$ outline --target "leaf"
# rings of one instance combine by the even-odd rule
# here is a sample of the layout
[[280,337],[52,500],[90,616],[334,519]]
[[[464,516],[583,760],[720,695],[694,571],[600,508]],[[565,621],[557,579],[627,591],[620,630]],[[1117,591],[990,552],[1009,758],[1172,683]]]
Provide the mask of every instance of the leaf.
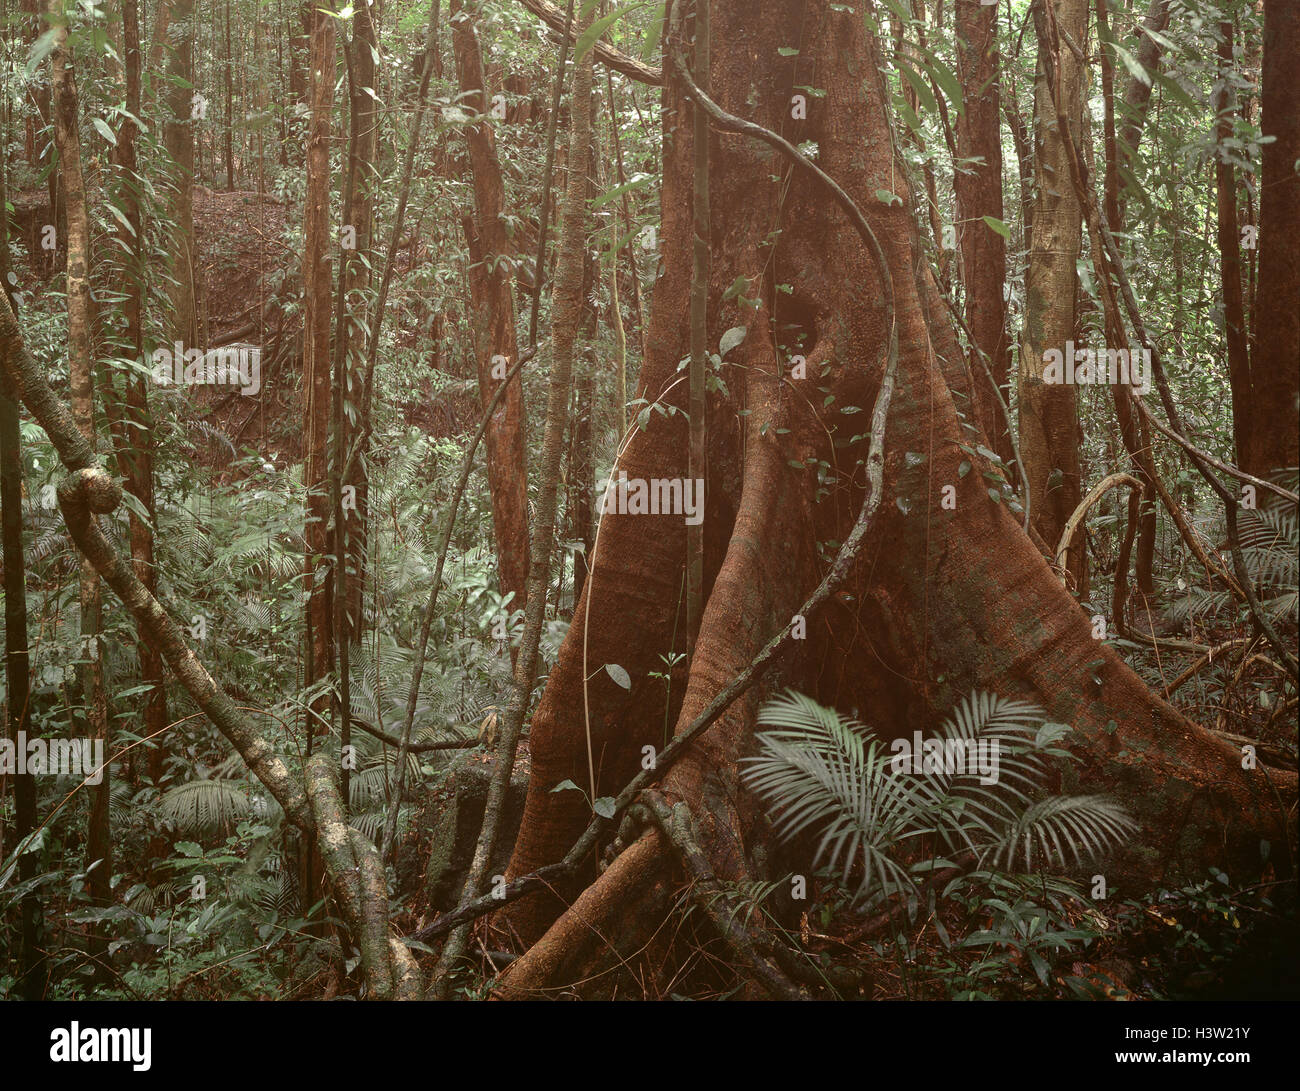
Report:
[[[643,187],[655,180],[653,175],[640,172],[635,172],[627,182],[623,184],[606,191],[592,201],[590,207],[595,209],[629,192]],[[635,230],[630,234],[636,234]]]
[[776,50],[781,57],[790,57],[799,55],[799,50],[791,47],[783,46]]
[[550,789],[550,793],[556,793],[569,790],[583,791],[570,779],[565,779]]
[[983,222],[992,230],[1001,236],[1005,239],[1010,239],[1010,231],[1006,223],[996,218],[987,215],[982,217]]
[[595,21],[585,30],[576,43],[574,57],[575,63],[581,60],[594,46],[607,29],[624,16],[642,5],[634,4],[612,12]]
[[593,811],[601,817],[608,819],[613,818],[616,810],[614,797],[607,796],[598,798],[593,805]]
[[631,686],[631,680],[627,671],[621,666],[617,664],[606,664],[604,668],[614,682],[625,690],[630,690]]
[[666,0],[659,4],[649,23],[641,52],[641,60],[649,65],[660,44],[666,12]]
[[92,121],[93,126],[110,145],[116,145],[117,142],[116,137],[106,122],[102,118],[94,117]]
[[932,115],[938,115],[938,107],[932,91],[926,81],[908,63],[899,63],[899,72],[911,86],[922,106],[930,111]]
[[971,463],[967,460],[963,460],[960,464],[958,470],[959,478],[964,478],[971,469]]
[[719,353],[724,357],[731,350],[743,342],[747,334],[747,326],[736,326],[728,329],[721,336],[719,344]]
[[989,488],[987,491],[991,499],[996,502],[1000,502],[1002,498],[1001,490],[996,488]]
[[1151,76],[1130,53],[1116,42],[1110,42],[1111,47],[1119,59],[1135,79],[1145,86],[1150,86],[1152,82]]
[[958,113],[963,110],[963,97],[958,79],[942,60],[930,54],[926,68],[928,73],[935,79]]
[[876,189],[875,194],[877,199],[888,206],[892,206],[895,201],[902,205],[902,198],[888,190],[884,189]]

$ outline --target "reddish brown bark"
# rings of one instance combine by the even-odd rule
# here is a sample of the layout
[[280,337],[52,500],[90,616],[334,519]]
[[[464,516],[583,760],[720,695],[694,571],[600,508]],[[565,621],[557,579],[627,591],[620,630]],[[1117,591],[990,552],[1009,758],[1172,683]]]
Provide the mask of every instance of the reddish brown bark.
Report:
[[[307,685],[328,675],[333,655],[331,584],[325,569],[329,552],[330,496],[328,478],[331,384],[330,330],[333,233],[329,221],[330,153],[330,123],[335,72],[335,19],[313,9],[310,75],[312,115],[306,156],[307,186],[302,274],[304,293],[303,385],[304,389],[304,487],[308,490],[304,587],[309,595],[306,614]],[[320,734],[326,727],[315,719],[310,730]]]
[[1259,295],[1253,324],[1252,395],[1249,411],[1247,456],[1244,468],[1258,476],[1300,464],[1300,440],[1297,423],[1300,412],[1300,177],[1294,164],[1300,159],[1300,85],[1294,63],[1300,52],[1300,6],[1281,0],[1265,0],[1261,128],[1276,140],[1263,146],[1259,241]]
[[170,216],[172,235],[169,249],[173,260],[172,283],[169,287],[171,337],[183,342],[188,348],[196,345],[195,256],[193,213],[193,184],[195,172],[195,142],[194,133],[197,90],[191,86],[194,76],[193,57],[198,0],[172,0],[168,7],[167,50],[167,70],[170,83],[166,95],[167,120],[164,124],[165,144],[172,163],[174,189]]
[[[1053,43],[1062,60],[1051,84],[1044,58],[1051,33],[1042,12],[1035,12],[1039,33],[1039,57],[1035,99],[1035,198],[1025,286],[1026,303],[1020,350],[1019,405],[1019,447],[1024,478],[1031,500],[1033,526],[1046,542],[1056,543],[1081,498],[1077,396],[1075,386],[1045,381],[1045,352],[1064,354],[1078,329],[1076,307],[1077,284],[1076,263],[1080,250],[1081,212],[1076,194],[1068,183],[1069,168],[1055,103],[1058,99],[1078,146],[1082,98],[1082,67],[1062,40]],[[1054,0],[1055,27],[1078,44],[1086,36],[1088,0]],[[1082,595],[1086,590],[1087,558],[1082,539],[1077,538],[1067,557],[1067,570],[1073,587]]]
[[[1215,159],[1215,192],[1224,330],[1232,398],[1235,457],[1239,464],[1246,460],[1250,444],[1251,370],[1245,324],[1242,287],[1241,240],[1238,229],[1236,173],[1227,148],[1219,148]],[[1232,137],[1234,102],[1226,84],[1215,102],[1218,113],[1217,137],[1220,143]],[[1233,67],[1233,27],[1230,21],[1220,23],[1219,60],[1224,79]]]
[[[838,707],[867,709],[884,733],[908,731],[976,686],[1039,701],[1054,719],[1073,724],[1083,783],[1122,796],[1143,821],[1143,834],[1104,869],[1109,879],[1170,877],[1218,853],[1257,860],[1258,838],[1287,836],[1285,807],[1295,794],[1295,775],[1242,771],[1238,753],[1181,718],[1092,636],[1090,625],[1010,511],[989,498],[979,473],[959,474],[961,430],[945,375],[960,353],[927,274],[908,213],[872,200],[875,189],[899,184],[874,46],[858,16],[818,1],[766,0],[757,6],[721,0],[710,9],[714,41],[729,43],[712,60],[713,92],[722,107],[791,136],[790,97],[813,69],[827,91],[794,136],[818,141],[820,163],[865,209],[893,272],[900,373],[888,424],[886,487],[878,524],[844,597],[809,624],[807,645],[785,664],[782,680]],[[764,146],[714,135],[711,149],[712,245],[710,336],[743,319],[727,290],[739,274],[764,305],[742,316],[749,335],[736,351],[729,397],[713,396],[706,491],[705,612],[683,699],[665,705],[660,656],[683,645],[677,620],[686,540],[680,517],[604,515],[588,584],[532,725],[532,772],[524,822],[509,872],[518,876],[561,857],[591,816],[578,792],[550,792],[562,778],[586,783],[585,678],[599,794],[614,793],[638,767],[644,746],[663,747],[664,719],[683,726],[783,627],[821,574],[818,542],[842,540],[862,501],[861,489],[846,484],[862,445],[828,449],[826,427],[847,437],[861,430],[840,408],[869,406],[881,379],[888,326],[877,268],[848,223],[810,180],[785,174]],[[633,931],[632,924],[657,905],[668,870],[657,835],[649,834],[593,882],[513,902],[496,918],[530,947],[505,977],[510,989],[526,992],[578,980]],[[736,759],[747,751],[760,690],[751,690],[666,777],[664,791],[693,805],[700,842],[723,880],[762,874],[754,804],[736,784]],[[688,346],[684,324],[691,270],[691,113],[673,79],[664,91],[663,273],[656,286],[641,393],[653,400],[671,385]],[[618,462],[630,477],[671,477],[685,471],[685,424],[654,414]],[[811,456],[837,461],[840,487],[819,504],[815,474],[788,465]],[[781,378],[776,323],[784,343],[801,340],[808,378]],[[797,63],[776,62],[793,26],[808,27]],[[593,668],[617,662],[633,679],[630,693]],[[815,418],[806,395],[826,385],[836,399]],[[940,488],[956,486],[957,510],[940,508]],[[684,383],[666,396],[680,408]]]
[[977,418],[993,449],[1009,467],[1014,457],[1006,417],[976,355],[982,352],[1005,401],[1010,396],[1007,388],[1009,348],[1005,325],[1006,240],[982,221],[983,216],[1003,220],[1001,132],[1000,125],[999,59],[996,30],[998,9],[975,0],[955,0],[958,74],[962,84],[964,108],[956,120],[957,154],[964,160],[980,158],[984,163],[955,170],[953,179],[965,300],[965,317],[972,336],[971,369]]
[[[373,406],[373,389],[364,379],[366,332],[371,326],[367,309],[373,262],[373,206],[377,174],[375,166],[377,115],[375,94],[377,45],[371,2],[365,0],[357,6],[352,22],[353,37],[347,48],[349,103],[349,150],[345,188],[344,225],[354,231],[353,246],[340,252],[340,344],[335,346],[337,385],[341,383],[340,395],[348,400],[352,413],[341,413],[342,450],[351,451],[358,436],[367,433]],[[353,458],[340,484],[355,487],[355,509],[345,513],[347,569],[346,601],[342,629],[355,642],[361,627],[369,519],[369,484],[366,458]]]
[[[491,109],[473,14],[455,0],[452,4],[453,45],[458,77],[466,108],[485,116],[466,130],[475,194],[475,216],[464,221],[471,262],[470,281],[474,315],[474,341],[480,401],[485,410],[517,354],[514,302],[512,294],[514,246],[507,234],[503,218],[505,194],[493,128],[485,119]],[[513,608],[522,608],[525,600],[529,555],[524,407],[521,378],[513,379],[485,435],[488,474],[501,593],[514,592]]]

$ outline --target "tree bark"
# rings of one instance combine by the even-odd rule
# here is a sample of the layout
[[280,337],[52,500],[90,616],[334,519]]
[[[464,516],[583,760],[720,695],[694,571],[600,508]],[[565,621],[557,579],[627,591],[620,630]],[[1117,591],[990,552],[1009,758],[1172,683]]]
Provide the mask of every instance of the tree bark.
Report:
[[1249,421],[1253,438],[1243,469],[1262,477],[1278,469],[1300,465],[1300,439],[1297,435],[1297,415],[1300,410],[1300,177],[1294,164],[1300,159],[1300,84],[1295,75],[1295,57],[1300,54],[1300,7],[1285,0],[1265,0],[1261,127],[1264,133],[1277,139],[1263,146],[1259,239],[1259,280],[1261,287],[1253,323],[1252,390]]
[[[1249,356],[1242,290],[1241,243],[1238,226],[1236,174],[1227,146],[1216,148],[1215,171],[1215,199],[1224,331],[1232,399],[1235,459],[1239,466],[1248,460],[1254,423],[1250,417],[1252,402],[1251,362]],[[1220,38],[1218,49],[1220,80],[1225,81],[1215,103],[1218,118],[1215,131],[1220,145],[1232,136],[1236,101],[1225,82],[1233,68],[1233,24],[1227,19],[1219,24]]]
[[[20,734],[30,735],[30,660],[27,628],[26,575],[23,541],[22,497],[23,469],[17,395],[0,372],[0,565],[3,569],[5,635],[6,719],[4,730],[17,748]],[[43,911],[39,893],[32,890],[21,899],[20,951],[18,961],[18,978],[23,999],[42,1000],[49,967],[43,951]],[[15,845],[34,832],[37,826],[35,773],[13,774],[13,841]],[[0,287],[13,307],[13,295],[10,280],[6,165],[0,163]],[[19,857],[18,875],[21,882],[31,881],[38,873],[40,861],[37,853],[26,853]],[[7,139],[8,125],[0,126],[0,133]]]
[[[961,473],[963,434],[944,373],[961,358],[905,206],[889,208],[873,198],[876,189],[899,186],[876,50],[858,15],[820,2],[717,0],[710,11],[714,40],[730,44],[712,63],[713,94],[724,109],[789,133],[791,95],[806,79],[795,65],[771,63],[795,26],[816,27],[801,40],[801,57],[828,90],[793,136],[818,142],[818,161],[865,209],[892,273],[900,368],[887,428],[886,485],[878,521],[844,591],[809,628],[806,645],[786,657],[780,679],[833,706],[868,708],[882,733],[905,734],[977,687],[1039,702],[1053,719],[1073,725],[1079,783],[1119,795],[1142,820],[1144,834],[1103,867],[1109,882],[1172,881],[1217,855],[1258,862],[1258,837],[1285,838],[1294,773],[1241,770],[1240,755],[1166,706],[1103,644],[1011,512],[989,497],[979,472]],[[821,570],[817,543],[843,539],[864,494],[849,465],[861,447],[830,447],[825,431],[861,432],[839,409],[869,405],[880,384],[889,326],[880,271],[824,191],[802,173],[787,177],[765,147],[730,136],[716,144],[710,172],[714,240],[726,240],[727,262],[715,259],[710,278],[710,337],[737,323],[736,277],[748,277],[747,296],[763,299],[734,361],[748,369],[710,416],[704,616],[684,695],[664,704],[660,656],[683,650],[677,616],[686,532],[679,518],[606,514],[601,521],[590,578],[531,726],[532,768],[524,820],[508,874],[519,878],[563,856],[591,817],[580,793],[550,791],[563,779],[586,782],[588,707],[598,795],[614,794],[640,768],[647,746],[662,750],[664,712],[680,731],[747,665],[759,647],[786,627]],[[660,917],[672,871],[661,834],[648,833],[607,867],[509,903],[495,919],[528,949],[504,976],[507,996],[572,985],[620,959],[639,970],[637,951]],[[736,761],[750,746],[755,710],[766,690],[754,688],[737,701],[668,773],[663,794],[691,804],[698,843],[719,880],[762,876],[763,817],[738,783]],[[670,77],[664,91],[663,273],[656,286],[640,393],[684,407],[676,366],[689,350],[684,323],[691,277],[692,132],[682,90]],[[684,473],[686,426],[681,416],[651,415],[617,462],[630,477],[673,477]],[[792,283],[779,312],[806,344],[807,379],[782,379],[772,312],[775,282]],[[817,475],[789,464],[836,457],[843,471],[832,494],[819,502]],[[626,692],[594,667],[619,663],[633,680]],[[939,504],[944,484],[955,488],[956,509]],[[807,405],[823,405],[819,384],[836,397],[814,417]],[[583,987],[595,993],[613,974]]]
[[[48,10],[56,26],[54,47],[51,53],[51,88],[61,191],[66,210],[68,354],[73,415],[78,429],[93,449],[96,442],[92,356],[93,306],[90,281],[90,235],[78,129],[78,101],[72,56],[67,46],[67,24],[61,0],[50,0]],[[81,696],[89,737],[100,742],[106,754],[109,743],[109,720],[103,673],[101,630],[101,599],[98,575],[90,561],[83,559],[80,572],[80,605],[81,663],[78,669]],[[109,808],[110,776],[106,767],[100,780],[92,789],[87,845],[87,865],[95,864],[87,880],[92,903],[102,907],[111,903],[112,849]],[[92,956],[102,955],[107,945],[106,935],[98,928],[92,930],[89,947]]]
[[[505,193],[492,125],[487,120],[491,108],[476,28],[477,8],[466,10],[458,0],[452,0],[452,37],[458,78],[466,107],[481,116],[466,132],[475,196],[475,216],[464,223],[471,264],[469,277],[474,315],[474,340],[480,404],[484,409],[518,353],[513,294],[515,247],[508,237],[503,220]],[[526,599],[529,561],[525,425],[522,380],[512,381],[486,435],[487,467],[501,594],[514,593],[513,607],[520,608]]]
[[[304,396],[304,456],[303,485],[308,491],[304,587],[308,594],[305,634],[306,666],[304,682],[307,686],[329,675],[333,660],[332,617],[332,580],[328,571],[330,544],[329,442],[331,409],[331,316],[332,248],[335,237],[330,228],[330,139],[333,90],[335,78],[335,19],[313,8],[311,34],[310,90],[312,111],[306,157],[307,182],[302,273],[304,296],[303,384]],[[320,735],[328,728],[313,717],[310,732]]]
[[954,170],[953,180],[958,224],[957,240],[961,253],[966,321],[972,335],[971,362],[977,419],[994,450],[1008,467],[1015,459],[1005,415],[975,356],[982,352],[1004,399],[1010,399],[1007,387],[1009,344],[1006,336],[1004,287],[1006,276],[1006,240],[980,220],[985,216],[1003,220],[1002,171],[997,7],[983,5],[977,0],[956,0],[954,13],[957,44],[958,75],[961,81],[964,107],[957,120],[957,154],[964,160],[979,157],[984,163]]
[[168,288],[170,299],[170,340],[180,340],[187,348],[196,346],[198,336],[195,274],[196,257],[193,218],[193,185],[195,173],[195,113],[197,109],[193,56],[196,33],[198,0],[172,0],[168,5],[167,44],[167,72],[170,83],[166,96],[166,119],[163,126],[165,145],[172,162],[174,188],[170,212],[172,283]]
[[[1081,212],[1070,179],[1040,39],[1040,52],[1035,104],[1036,119],[1035,194],[1032,236],[1026,274],[1025,324],[1021,334],[1019,385],[1019,446],[1035,530],[1050,544],[1059,540],[1065,523],[1081,499],[1077,397],[1073,385],[1045,383],[1044,353],[1052,349],[1063,354],[1076,332],[1076,265],[1081,243]],[[1078,141],[1083,72],[1073,53],[1061,42],[1058,96]],[[1083,49],[1088,13],[1088,0],[1054,0],[1057,27]],[[1075,589],[1084,592],[1087,559],[1083,541],[1071,549],[1066,570]]]

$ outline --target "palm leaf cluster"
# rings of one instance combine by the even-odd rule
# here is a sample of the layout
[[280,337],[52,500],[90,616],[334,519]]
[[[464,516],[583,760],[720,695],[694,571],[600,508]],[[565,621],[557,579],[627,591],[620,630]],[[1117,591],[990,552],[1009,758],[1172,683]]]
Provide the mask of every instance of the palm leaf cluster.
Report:
[[813,866],[827,865],[847,885],[855,867],[861,872],[855,896],[870,902],[903,894],[913,900],[920,877],[939,868],[955,867],[1044,869],[1069,867],[1103,853],[1137,828],[1121,806],[1103,796],[1045,796],[1039,791],[1051,758],[1071,759],[1068,752],[1055,745],[1070,729],[1050,722],[1033,704],[979,692],[967,695],[941,727],[936,740],[955,751],[996,753],[996,776],[982,775],[973,762],[952,762],[950,767],[915,771],[867,727],[792,690],[762,705],[757,722],[772,729],[757,735],[758,755],[743,759],[742,779],[767,804],[775,830],[784,840],[820,832]]

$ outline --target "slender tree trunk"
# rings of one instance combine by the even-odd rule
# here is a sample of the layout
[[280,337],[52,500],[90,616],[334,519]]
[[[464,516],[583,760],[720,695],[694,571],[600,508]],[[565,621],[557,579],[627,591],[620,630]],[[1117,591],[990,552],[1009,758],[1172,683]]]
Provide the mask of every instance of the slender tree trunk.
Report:
[[[122,119],[112,157],[117,174],[116,202],[126,223],[115,221],[115,233],[121,252],[125,254],[124,355],[143,361],[145,357],[145,296],[148,273],[148,252],[137,178],[137,127],[132,117],[141,117],[141,50],[138,0],[123,0],[124,43],[123,54],[127,116]],[[133,509],[128,514],[133,567],[138,578],[152,594],[156,589],[153,528],[156,522],[154,491],[154,436],[146,383],[142,376],[127,377],[124,411],[125,442],[119,444],[118,463],[128,489],[139,501],[148,517],[142,520]],[[141,682],[149,687],[144,706],[144,734],[150,738],[148,769],[155,783],[162,777],[167,751],[164,733],[168,723],[162,658],[140,633],[136,634]]]
[[[314,10],[311,37],[311,126],[306,155],[307,183],[302,274],[304,293],[303,389],[304,393],[304,459],[303,482],[308,492],[304,586],[308,593],[305,634],[306,665],[305,684],[310,685],[329,675],[333,661],[332,620],[332,580],[329,574],[330,534],[329,440],[331,411],[331,307],[332,253],[337,237],[330,224],[330,152],[332,100],[335,77],[335,21],[333,16]],[[314,718],[310,732],[321,735],[328,728]]]
[[225,106],[224,153],[228,191],[233,191],[235,187],[235,179],[233,149],[233,59],[231,39],[231,25],[230,0],[224,0],[224,54],[223,58]]
[[[375,59],[378,49],[371,0],[363,0],[353,18],[353,38],[347,50],[349,98],[349,151],[345,189],[344,225],[350,245],[342,248],[340,260],[340,312],[337,326],[339,343],[335,346],[337,398],[351,399],[352,413],[344,414],[339,425],[340,453],[351,449],[368,430],[372,404],[364,377],[366,333],[372,323],[368,309],[374,250],[374,200],[376,183],[377,71]],[[361,630],[369,517],[369,480],[365,458],[351,459],[344,484],[355,488],[355,509],[346,512],[347,562],[344,624],[349,639],[356,640]]]
[[[4,729],[17,751],[20,735],[31,735],[29,657],[27,628],[26,575],[23,542],[22,494],[23,476],[18,407],[0,373],[0,559],[4,574],[5,657],[7,714]],[[44,919],[39,892],[29,891],[21,900],[20,949],[17,972],[23,999],[42,1000],[48,972],[43,946]],[[13,840],[15,846],[37,828],[35,773],[12,774],[14,799]],[[0,286],[14,306],[10,277],[6,164],[0,162]],[[20,882],[31,882],[39,872],[40,855],[33,852],[19,856],[18,873]],[[7,123],[0,132],[7,141],[9,133]]]
[[[1046,69],[1040,54],[1036,92],[1036,185],[1032,239],[1026,273],[1025,322],[1020,343],[1019,446],[1035,529],[1047,543],[1056,543],[1081,498],[1077,399],[1075,386],[1045,381],[1045,352],[1065,353],[1076,332],[1076,263],[1081,247],[1081,211],[1072,186]],[[1061,41],[1058,97],[1078,139],[1083,72],[1072,51]],[[1054,0],[1057,28],[1082,49],[1087,26],[1088,0]],[[1084,540],[1078,537],[1067,556],[1067,571],[1073,586],[1081,591],[1085,585],[1087,560]]]
[[202,99],[192,85],[194,78],[193,56],[197,22],[198,0],[170,0],[168,7],[167,44],[167,72],[170,83],[166,95],[166,119],[163,126],[166,149],[172,161],[174,190],[171,200],[169,249],[172,259],[172,283],[169,287],[170,303],[169,335],[171,340],[179,340],[188,348],[196,345],[198,336],[195,270],[196,256],[193,219],[193,185],[195,174],[195,114],[203,114]]
[[[66,44],[68,34],[61,0],[50,0],[48,12],[59,21],[51,57],[51,90],[55,122],[55,143],[60,165],[59,177],[67,218],[67,263],[68,353],[73,416],[82,435],[93,449],[96,437],[92,361],[93,308],[90,281],[90,237],[78,131],[78,102],[72,56]],[[108,751],[109,724],[103,672],[101,631],[101,600],[99,578],[93,565],[83,558],[80,575],[81,659],[79,670],[81,697],[90,737]],[[106,767],[98,784],[90,788],[91,802],[86,863],[95,865],[87,882],[93,904],[104,907],[111,903],[112,850],[109,809],[110,776]],[[98,927],[91,932],[89,950],[96,959],[106,950],[107,938]]]
[[[490,118],[492,108],[476,28],[477,6],[467,8],[452,0],[452,37],[458,78],[465,106],[481,116],[466,132],[475,196],[475,215],[464,220],[471,265],[469,273],[475,328],[476,364],[480,403],[485,409],[518,353],[513,294],[515,247],[507,235],[502,218],[505,206],[505,191]],[[524,408],[522,382],[518,377],[510,385],[485,436],[487,468],[501,593],[514,592],[513,606],[518,609],[525,600],[530,557]]]
[[[1130,490],[1127,505],[1127,519],[1137,527],[1136,580],[1140,593],[1148,599],[1154,592],[1154,567],[1157,514],[1149,429],[1134,408],[1122,385],[1113,385],[1111,391],[1122,439],[1142,487],[1140,492]],[[1135,158],[1141,131],[1141,117],[1149,100],[1142,97],[1133,108],[1139,116],[1129,116],[1131,144],[1119,144],[1116,135],[1114,73],[1108,44],[1111,38],[1107,0],[1097,0],[1098,36],[1102,43],[1099,50],[1104,110],[1104,215],[1112,232],[1123,232],[1122,168],[1130,168]],[[1127,567],[1129,552],[1126,547],[1120,554],[1125,569],[1116,571],[1113,585],[1112,614],[1116,625],[1123,631],[1128,587]],[[1110,327],[1107,323],[1107,344],[1117,346],[1124,334]],[[1159,48],[1154,52],[1144,50],[1144,56],[1153,67],[1159,63]],[[1134,76],[1130,83],[1143,83]]]
[[1009,467],[1014,458],[1006,417],[975,356],[982,352],[1005,401],[1009,400],[1008,377],[1009,343],[1007,339],[1004,288],[1006,277],[1006,246],[1004,237],[981,221],[985,215],[1003,221],[1002,172],[997,7],[983,5],[977,0],[956,0],[954,13],[957,44],[958,75],[961,81],[964,109],[957,118],[957,154],[964,160],[982,158],[981,165],[955,170],[953,179],[958,223],[957,239],[961,254],[966,320],[972,336],[971,363],[978,420],[995,451]]
[[[1215,104],[1218,117],[1216,132],[1220,147],[1216,148],[1215,171],[1215,192],[1224,332],[1232,397],[1234,444],[1238,465],[1247,461],[1255,421],[1251,421],[1252,395],[1251,370],[1244,316],[1241,268],[1241,239],[1238,226],[1236,174],[1226,142],[1233,136],[1234,97],[1225,82]],[[1233,24],[1226,20],[1219,25],[1220,37],[1218,48],[1221,81],[1225,81],[1233,69]]]

